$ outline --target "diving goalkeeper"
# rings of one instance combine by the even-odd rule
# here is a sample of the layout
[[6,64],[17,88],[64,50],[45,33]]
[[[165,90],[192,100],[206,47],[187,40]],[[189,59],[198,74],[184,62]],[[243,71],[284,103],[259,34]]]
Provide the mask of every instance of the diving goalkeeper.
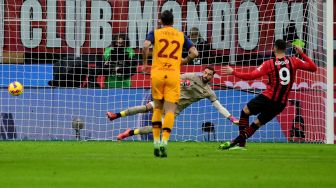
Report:
[[[216,95],[208,83],[213,79],[215,72],[213,67],[207,66],[201,76],[196,73],[186,73],[181,75],[181,92],[180,97],[175,114],[177,115],[190,105],[202,99],[207,98],[211,101],[213,106],[225,117],[235,124],[239,124],[239,120],[232,116],[228,110],[224,107],[221,104],[218,100]],[[139,113],[143,113],[151,111],[154,106],[153,100],[145,105],[132,107],[118,113],[108,112],[106,114],[111,121],[119,118],[134,115]],[[122,133],[117,136],[117,140],[121,140],[127,137],[140,134],[147,134],[152,132],[152,126],[146,126],[134,130],[128,129]]]

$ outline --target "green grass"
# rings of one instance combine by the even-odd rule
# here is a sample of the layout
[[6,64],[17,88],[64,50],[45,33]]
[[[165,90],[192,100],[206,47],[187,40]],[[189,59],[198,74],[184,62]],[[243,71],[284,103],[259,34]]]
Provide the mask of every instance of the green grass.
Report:
[[168,150],[168,158],[164,159],[153,157],[152,143],[148,142],[30,142],[23,142],[0,142],[0,188],[22,187],[26,188],[49,187],[110,187],[117,188],[121,187],[172,188],[182,187],[187,188],[194,188],[201,187],[210,188],[227,187],[231,188],[236,187],[256,188],[289,187],[301,188],[316,187],[336,187],[336,145],[308,144],[260,144],[248,143],[248,151],[223,151],[217,150],[219,143],[192,143],[170,142]]

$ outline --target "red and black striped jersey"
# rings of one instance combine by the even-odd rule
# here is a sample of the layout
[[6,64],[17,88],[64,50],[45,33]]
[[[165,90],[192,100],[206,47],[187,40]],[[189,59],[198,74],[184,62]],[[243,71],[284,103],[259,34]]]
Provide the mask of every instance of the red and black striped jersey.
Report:
[[257,68],[251,72],[245,73],[233,71],[233,75],[239,78],[246,80],[251,80],[267,75],[269,80],[267,86],[266,90],[262,92],[262,94],[273,101],[277,103],[286,103],[287,100],[296,76],[296,71],[299,69],[314,72],[317,70],[317,66],[315,64],[304,52],[301,56],[302,56],[303,60],[296,57],[284,57],[280,59],[276,58],[268,60],[264,62]]

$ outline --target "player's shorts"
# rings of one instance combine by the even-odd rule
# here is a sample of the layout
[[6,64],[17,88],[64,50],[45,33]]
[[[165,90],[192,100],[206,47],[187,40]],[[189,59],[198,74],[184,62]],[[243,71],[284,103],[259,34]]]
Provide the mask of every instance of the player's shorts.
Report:
[[153,72],[151,73],[151,77],[152,95],[153,99],[160,100],[164,99],[164,100],[172,103],[176,103],[179,101],[180,95],[180,78],[179,74],[172,73],[158,72]]
[[263,125],[270,121],[279,114],[283,111],[286,106],[286,104],[278,103],[276,103],[265,96],[261,94],[259,94],[259,95],[250,100],[247,104],[247,106],[252,115],[257,115],[258,119],[261,123],[261,125]]

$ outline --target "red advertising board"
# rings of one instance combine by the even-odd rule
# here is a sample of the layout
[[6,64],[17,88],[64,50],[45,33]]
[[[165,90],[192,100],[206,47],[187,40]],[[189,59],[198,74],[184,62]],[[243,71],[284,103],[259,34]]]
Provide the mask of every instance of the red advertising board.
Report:
[[[235,14],[232,18],[230,11],[231,1],[186,1],[182,0],[174,1],[133,1],[119,0],[97,1],[80,1],[78,6],[76,1],[54,0],[33,1],[13,0],[6,0],[4,7],[4,51],[25,51],[57,53],[74,53],[76,47],[80,48],[80,53],[102,53],[102,48],[107,47],[112,40],[111,35],[119,33],[128,33],[133,48],[138,48],[144,39],[145,33],[154,28],[156,15],[154,11],[158,12],[164,9],[172,9],[176,17],[176,22],[186,34],[192,26],[203,27],[199,30],[210,43],[215,42],[213,46],[218,53],[230,54],[231,37],[224,28],[231,28],[234,21],[235,28],[229,32],[234,32],[236,54],[247,54],[256,53],[269,54],[274,39],[282,37],[282,32],[290,19],[295,18],[298,25],[299,35],[303,36],[307,29],[307,17],[303,14],[307,8],[306,0],[288,1],[281,1],[273,0],[267,1],[261,0],[251,1],[235,0]],[[284,19],[276,14],[284,10],[288,11],[283,13]],[[150,18],[146,21],[146,15]],[[319,20],[323,16],[318,16]],[[79,42],[75,44],[74,40]],[[216,15],[220,13],[224,15]]]

